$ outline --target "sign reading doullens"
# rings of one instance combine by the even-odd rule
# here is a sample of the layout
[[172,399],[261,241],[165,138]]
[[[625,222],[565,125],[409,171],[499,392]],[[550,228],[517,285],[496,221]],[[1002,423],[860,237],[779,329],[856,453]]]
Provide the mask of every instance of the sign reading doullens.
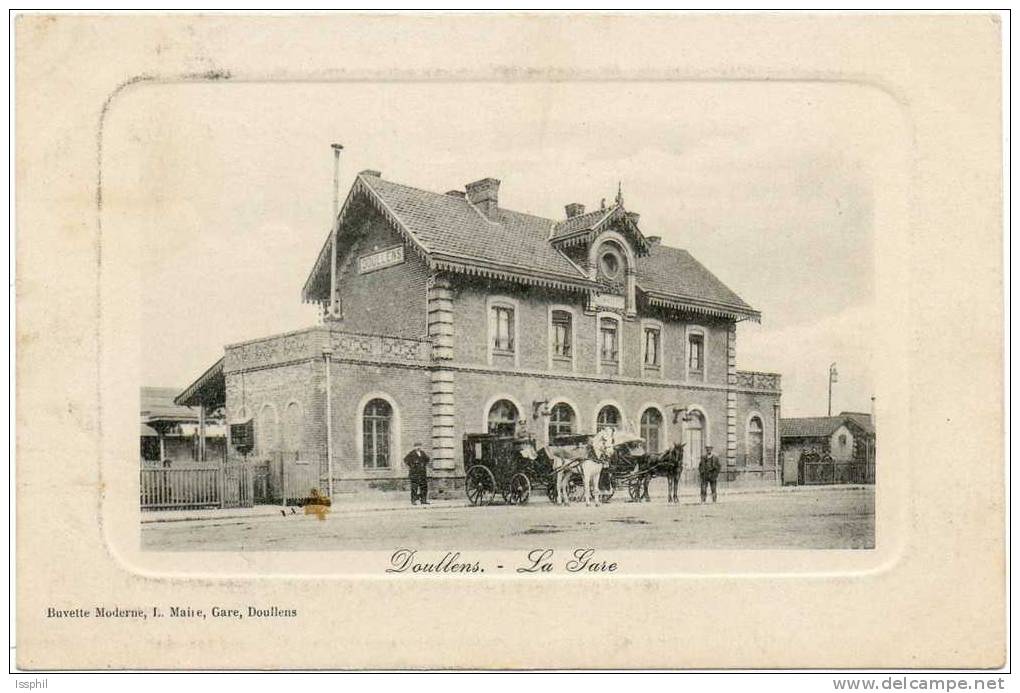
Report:
[[359,273],[363,274],[396,265],[404,262],[404,250],[403,246],[397,246],[363,256],[359,258]]

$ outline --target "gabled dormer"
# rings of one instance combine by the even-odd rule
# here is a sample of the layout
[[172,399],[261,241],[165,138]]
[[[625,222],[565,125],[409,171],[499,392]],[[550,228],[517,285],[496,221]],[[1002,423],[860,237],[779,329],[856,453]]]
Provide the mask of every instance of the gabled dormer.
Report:
[[636,314],[636,288],[637,258],[648,256],[652,242],[642,234],[638,225],[639,214],[625,210],[622,194],[618,193],[615,203],[607,208],[604,203],[598,210],[586,213],[583,205],[575,203],[566,205],[566,219],[554,225],[549,242],[582,268],[590,280],[597,282],[598,290],[590,293],[588,309],[594,312],[605,310],[616,312],[632,317]]

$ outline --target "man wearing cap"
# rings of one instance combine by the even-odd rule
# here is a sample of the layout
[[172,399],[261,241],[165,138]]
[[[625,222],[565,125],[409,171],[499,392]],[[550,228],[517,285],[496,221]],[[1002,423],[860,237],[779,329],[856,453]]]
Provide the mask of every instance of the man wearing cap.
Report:
[[717,481],[721,468],[718,458],[714,455],[712,446],[706,446],[705,453],[702,457],[699,464],[700,494],[702,503],[706,503],[706,497],[708,487],[710,484],[713,503],[717,502]]
[[409,470],[411,501],[413,506],[420,500],[422,505],[428,505],[427,473],[431,460],[422,448],[422,443],[416,441],[412,451],[405,456],[404,461]]

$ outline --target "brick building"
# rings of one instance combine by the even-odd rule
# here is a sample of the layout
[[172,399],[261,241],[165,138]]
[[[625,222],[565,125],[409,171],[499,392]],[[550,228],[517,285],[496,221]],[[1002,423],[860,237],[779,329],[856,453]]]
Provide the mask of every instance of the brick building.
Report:
[[[606,424],[640,433],[655,451],[682,437],[695,457],[710,443],[725,464],[724,483],[776,483],[780,377],[736,370],[737,323],[761,316],[683,249],[668,247],[639,229],[639,215],[625,209],[622,196],[587,213],[581,204],[568,204],[564,220],[547,219],[499,207],[499,181],[487,178],[441,195],[384,180],[377,171],[358,174],[303,287],[302,300],[322,306],[323,323],[308,329],[227,346],[223,357],[177,398],[178,403],[214,408],[225,405],[229,423],[253,421],[255,458],[283,455],[319,464],[322,484],[335,492],[404,484],[403,455],[417,439],[423,442],[447,488],[464,477],[461,442],[465,434],[525,427],[543,443],[556,433],[589,433]],[[231,446],[232,460],[242,454]]]
[[[876,437],[872,415],[860,412],[842,412],[836,416],[783,418],[780,422],[781,456],[783,464],[783,483],[789,485],[811,483],[810,477],[806,478],[803,457],[807,453],[814,453],[825,458],[830,458],[835,464],[856,462],[863,466],[863,471],[853,480],[865,483],[874,483],[876,452]],[[851,480],[847,478],[842,482],[847,483]]]

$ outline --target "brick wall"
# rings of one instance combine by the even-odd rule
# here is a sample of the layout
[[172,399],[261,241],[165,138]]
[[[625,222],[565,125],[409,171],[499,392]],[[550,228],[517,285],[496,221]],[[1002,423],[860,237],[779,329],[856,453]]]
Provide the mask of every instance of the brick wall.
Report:
[[[236,422],[251,418],[255,420],[257,446],[248,459],[259,459],[274,451],[296,452],[302,460],[319,460],[322,453],[318,441],[325,441],[317,429],[317,422],[323,421],[312,390],[312,378],[317,362],[309,360],[294,363],[263,367],[254,370],[225,372],[226,396],[226,408],[229,422]],[[238,461],[244,458],[231,445],[227,460]],[[297,406],[298,415],[293,418],[287,417],[288,407]]]
[[[510,299],[516,306],[517,353],[514,358],[495,354],[491,364],[503,368],[517,368],[525,370],[549,370],[549,350],[550,346],[549,309],[553,304],[573,308],[573,341],[575,372],[593,374],[603,371],[613,375],[611,369],[600,369],[597,363],[596,315],[584,312],[581,294],[529,287],[523,288],[496,281],[489,282],[454,278],[454,361],[462,364],[489,365],[488,307],[492,298]],[[646,310],[634,320],[620,319],[622,361],[619,374],[631,378],[643,378],[643,317],[662,323],[662,367],[655,377],[665,380],[684,380],[688,326],[693,325],[704,329],[706,340],[706,374],[703,383],[723,385],[727,382],[727,336],[731,322],[711,318],[690,322],[678,320],[664,311]]]
[[[342,319],[334,323],[337,328],[349,331],[411,337],[420,337],[426,335],[426,303],[428,267],[410,244],[404,244],[400,236],[385,219],[373,210],[372,215],[366,223],[363,234],[339,260],[338,288],[342,301]],[[358,257],[399,245],[404,245],[404,263],[362,274],[358,270]]]

